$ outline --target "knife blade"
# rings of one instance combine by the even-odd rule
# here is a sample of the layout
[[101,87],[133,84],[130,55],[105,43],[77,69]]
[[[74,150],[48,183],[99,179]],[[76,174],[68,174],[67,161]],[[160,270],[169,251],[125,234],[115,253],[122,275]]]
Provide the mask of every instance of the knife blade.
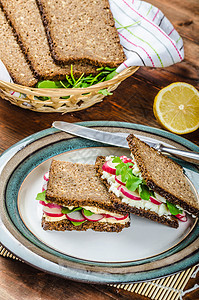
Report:
[[[79,125],[62,121],[56,121],[52,123],[53,127],[71,134],[77,136],[95,141],[107,144],[114,146],[125,148],[129,148],[126,138],[129,134],[128,133],[124,134],[113,133],[102,131]],[[160,152],[164,152],[165,153],[170,154],[176,157],[194,164],[199,164],[199,152],[187,151],[171,147],[164,146],[163,144],[159,143],[153,143],[147,140],[144,140],[145,144],[146,143],[151,147],[152,147]]]

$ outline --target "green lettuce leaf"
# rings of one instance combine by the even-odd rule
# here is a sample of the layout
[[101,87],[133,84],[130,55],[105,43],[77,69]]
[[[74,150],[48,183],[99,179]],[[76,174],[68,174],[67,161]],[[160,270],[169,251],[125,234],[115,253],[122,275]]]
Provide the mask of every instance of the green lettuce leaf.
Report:
[[43,192],[38,193],[36,197],[36,201],[37,200],[43,201],[47,203],[49,202],[45,200],[46,192],[47,191],[43,191]]
[[86,222],[86,220],[81,222],[76,222],[70,221],[74,226],[78,226],[85,222]]
[[85,216],[90,216],[94,214],[94,213],[91,212],[91,211],[84,209],[83,208],[83,212]]

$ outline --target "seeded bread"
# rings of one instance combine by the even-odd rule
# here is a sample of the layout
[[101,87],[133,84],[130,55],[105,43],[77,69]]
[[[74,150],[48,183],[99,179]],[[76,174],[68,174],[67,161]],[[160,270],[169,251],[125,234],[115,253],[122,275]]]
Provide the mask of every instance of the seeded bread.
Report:
[[32,72],[27,62],[25,57],[20,48],[15,37],[11,27],[8,22],[0,5],[0,58],[6,67],[12,78],[16,83],[27,86],[33,86],[35,85],[37,81]]
[[[71,65],[59,66],[55,64],[51,56],[49,47],[44,27],[41,18],[38,7],[35,0],[13,0],[11,1],[3,0],[1,1],[3,9],[11,23],[14,30],[18,38],[18,40],[23,51],[27,57],[30,64],[35,74],[40,80],[44,79],[55,80],[60,80],[64,79],[66,74],[69,75],[71,71]],[[73,72],[75,76],[79,76],[83,73],[87,74],[90,73],[96,74],[96,68],[93,67],[82,62],[83,63],[77,64],[73,64]],[[10,42],[8,38],[6,42]]]
[[[121,201],[121,198],[117,197],[112,191],[109,191],[110,198],[111,198],[114,204],[115,208],[115,209],[128,212],[128,213],[132,213],[139,216],[144,217],[153,221],[155,221],[171,227],[176,228],[178,227],[178,222],[176,218],[172,216],[168,216],[164,215],[160,216],[156,213],[150,210],[134,207],[129,205],[124,202]],[[106,179],[101,179],[103,172],[102,167],[105,162],[105,157],[103,156],[98,156],[95,163],[96,173],[98,177],[108,190],[109,190],[110,186]]]
[[46,200],[53,203],[64,206],[73,206],[77,207],[82,206],[93,206],[112,212],[121,214],[126,215],[126,212],[117,211],[113,204],[105,187],[100,180],[96,175],[94,165],[76,163],[53,160],[50,167],[49,176],[49,180],[47,185],[46,196]]
[[48,230],[65,231],[65,230],[70,231],[74,230],[79,231],[85,231],[89,229],[91,229],[95,231],[112,232],[119,232],[123,230],[124,228],[128,228],[130,226],[130,222],[126,222],[125,224],[109,223],[95,222],[87,221],[78,226],[74,226],[69,220],[65,220],[54,222],[47,222],[43,216],[42,221],[42,226],[44,230]]
[[154,149],[131,134],[127,138],[128,143],[131,151],[135,158],[137,164],[141,172],[144,179],[149,187],[162,196],[174,204],[178,205],[190,213],[194,214],[195,216],[199,216],[199,203],[188,182],[183,172],[183,168],[172,160],[163,155]]
[[119,38],[117,31],[114,25],[114,20],[110,9],[108,0],[97,0],[93,1],[79,0],[63,0],[59,1],[53,0],[37,0],[46,29],[48,37],[49,44],[51,48],[52,54],[56,62],[61,64],[73,61],[86,61],[94,65],[117,67],[125,60],[125,56]]

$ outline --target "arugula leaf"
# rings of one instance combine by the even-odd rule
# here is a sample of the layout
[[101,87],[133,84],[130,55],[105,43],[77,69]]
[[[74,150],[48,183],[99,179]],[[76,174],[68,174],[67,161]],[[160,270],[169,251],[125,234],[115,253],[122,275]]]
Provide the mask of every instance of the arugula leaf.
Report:
[[61,213],[62,212],[64,214],[68,214],[72,212],[77,211],[82,209],[82,207],[77,207],[70,210],[70,209],[66,207],[62,207]]
[[58,88],[62,87],[59,81],[55,81],[45,80],[43,81],[41,81],[37,83],[37,87],[40,88]]
[[131,191],[135,191],[142,182],[142,180],[140,178],[133,175],[131,177],[130,175],[126,183],[126,188]]
[[[65,80],[59,81],[53,81],[47,80],[41,81],[37,83],[36,87],[41,88],[86,88],[94,84],[96,84],[100,82],[112,79],[117,73],[115,72],[115,68],[103,67],[96,69],[96,70],[100,72],[96,75],[91,74],[85,77],[83,72],[79,78],[75,78],[73,72],[73,65],[71,65],[71,72],[69,77],[67,74]],[[99,93],[104,95],[106,96],[111,95],[113,94],[106,89],[102,89],[98,91]],[[49,97],[39,97],[39,99],[43,100],[47,100],[51,98]],[[70,97],[68,95],[66,99]],[[61,98],[65,99],[65,96]]]
[[112,163],[121,163],[123,161],[119,158],[121,157],[114,157],[112,161]]
[[43,202],[49,203],[45,200],[46,192],[47,191],[43,191],[43,192],[38,193],[36,197],[36,200],[45,201]]
[[104,95],[106,96],[114,94],[110,92],[106,89],[101,89],[97,92]]
[[83,212],[85,216],[90,216],[94,214],[94,213],[91,212],[91,211],[84,209],[83,208]]
[[168,208],[172,215],[175,215],[180,214],[184,211],[180,209],[179,209],[173,204],[167,200],[166,199],[166,203]]
[[78,226],[87,221],[85,220],[86,221],[78,222],[70,221],[74,226]]
[[151,193],[148,187],[146,187],[148,186],[144,184],[140,184],[138,188],[138,192],[140,196],[143,200],[149,200],[149,199],[151,195]]
[[118,74],[115,70],[106,76],[105,81],[112,79],[114,76]]

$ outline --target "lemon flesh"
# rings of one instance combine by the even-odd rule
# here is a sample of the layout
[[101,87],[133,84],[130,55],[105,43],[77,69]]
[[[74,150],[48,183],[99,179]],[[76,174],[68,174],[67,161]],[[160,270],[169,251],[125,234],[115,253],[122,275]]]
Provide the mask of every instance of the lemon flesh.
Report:
[[162,126],[172,132],[179,134],[183,134],[192,132],[199,128],[199,94],[198,90],[191,85],[186,83],[178,82],[170,85],[164,88],[159,92],[155,98],[153,108],[155,117]]

